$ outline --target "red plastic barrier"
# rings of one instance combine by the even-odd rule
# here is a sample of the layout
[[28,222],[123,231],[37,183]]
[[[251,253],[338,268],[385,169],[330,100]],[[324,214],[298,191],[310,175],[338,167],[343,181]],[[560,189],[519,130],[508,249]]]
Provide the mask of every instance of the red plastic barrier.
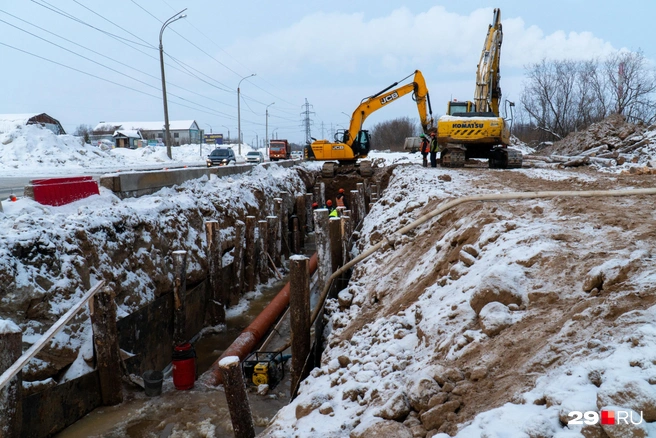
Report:
[[90,176],[84,176],[80,177],[56,178],[34,180],[30,181],[33,188],[34,199],[41,204],[55,206],[67,204],[99,193],[98,183]]

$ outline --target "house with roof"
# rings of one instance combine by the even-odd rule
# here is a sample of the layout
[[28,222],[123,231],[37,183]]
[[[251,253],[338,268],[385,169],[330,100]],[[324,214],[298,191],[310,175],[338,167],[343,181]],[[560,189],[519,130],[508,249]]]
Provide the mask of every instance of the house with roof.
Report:
[[[137,131],[139,132],[142,140],[148,140],[149,145],[151,142],[160,143],[165,143],[165,135],[164,122],[101,122],[93,129],[93,135],[96,137],[110,136],[116,140],[127,133]],[[201,142],[201,130],[198,125],[194,120],[184,120],[180,121],[169,121],[169,129],[171,136],[172,146],[179,146],[183,144],[197,144]],[[114,135],[120,132],[124,133],[115,138]],[[130,137],[138,141],[137,137]],[[115,145],[119,146],[118,141]]]
[[122,147],[134,149],[143,146],[140,140],[144,139],[143,138],[140,130],[116,130],[112,136],[115,146],[120,148]]
[[20,126],[33,125],[39,125],[48,129],[57,135],[66,134],[60,122],[45,113],[28,113],[24,114],[0,114],[0,132],[8,132]]

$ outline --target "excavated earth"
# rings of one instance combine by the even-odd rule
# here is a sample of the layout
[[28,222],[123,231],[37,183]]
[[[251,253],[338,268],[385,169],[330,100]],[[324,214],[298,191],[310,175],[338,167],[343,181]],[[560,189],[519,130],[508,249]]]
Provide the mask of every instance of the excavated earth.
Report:
[[[656,267],[656,234],[653,195],[621,198],[562,198],[462,204],[410,232],[407,237],[398,238],[354,269],[349,288],[331,302],[330,332],[320,368],[314,370],[291,405],[283,409],[263,436],[400,436],[431,437],[439,432],[454,436],[479,414],[511,403],[560,408],[560,418],[543,420],[551,425],[529,426],[519,435],[476,434],[462,436],[552,436],[567,423],[566,397],[559,392],[546,390],[530,397],[522,395],[534,389],[539,378],[564,366],[610,356],[618,345],[643,346],[650,343],[641,333],[643,322],[653,320],[648,309],[656,303],[656,289],[649,277]],[[375,205],[363,227],[356,252],[361,252],[450,199],[477,194],[532,191],[613,190],[656,187],[652,175],[611,175],[587,169],[549,170],[425,169],[417,165],[397,166],[384,197]],[[640,359],[630,363],[637,371],[656,377],[656,362]],[[587,377],[596,388],[611,383],[601,368]],[[502,306],[505,323],[484,316],[489,304]],[[597,425],[570,436],[611,437]],[[608,396],[619,405],[617,393]]]

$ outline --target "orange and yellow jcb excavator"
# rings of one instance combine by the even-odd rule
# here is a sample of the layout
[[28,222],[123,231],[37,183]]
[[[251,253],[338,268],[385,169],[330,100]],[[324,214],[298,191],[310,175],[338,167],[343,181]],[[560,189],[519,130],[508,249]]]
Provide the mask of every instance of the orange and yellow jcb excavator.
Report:
[[433,126],[433,121],[428,90],[422,73],[416,69],[412,82],[395,88],[398,84],[413,75],[411,75],[393,84],[381,91],[362,100],[358,107],[353,112],[348,130],[338,131],[333,142],[326,140],[316,140],[306,146],[305,153],[308,160],[326,161],[322,168],[322,176],[328,178],[334,177],[338,166],[359,166],[359,171],[362,176],[371,176],[373,172],[370,161],[365,160],[371,148],[371,140],[368,130],[362,129],[364,122],[369,115],[409,93],[413,92],[413,98],[417,104],[422,128],[426,134]]

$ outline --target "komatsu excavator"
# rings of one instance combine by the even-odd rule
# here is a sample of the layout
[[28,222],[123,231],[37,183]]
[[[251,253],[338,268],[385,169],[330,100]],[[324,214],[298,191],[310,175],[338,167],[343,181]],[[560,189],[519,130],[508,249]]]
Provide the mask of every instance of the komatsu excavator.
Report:
[[510,140],[510,132],[507,121],[499,115],[499,104],[501,100],[500,75],[500,52],[503,38],[500,9],[494,9],[493,22],[489,27],[481,57],[477,69],[474,102],[469,101],[463,102],[453,101],[449,102],[446,115],[439,118],[437,122],[437,140],[441,150],[440,164],[444,167],[463,167],[468,158],[488,158],[490,168],[515,168],[523,166],[521,152],[508,147]]
[[305,148],[306,160],[328,161],[322,166],[322,176],[328,178],[334,177],[339,165],[341,170],[346,170],[358,164],[360,175],[367,177],[373,174],[370,161],[362,160],[367,157],[371,147],[371,140],[368,130],[362,129],[365,120],[370,114],[395,101],[399,98],[411,92],[417,105],[421,125],[425,133],[434,128],[429,96],[424,77],[420,71],[416,69],[412,82],[395,88],[398,84],[413,75],[411,75],[391,85],[378,93],[363,99],[352,115],[349,129],[337,131],[333,142],[326,140],[315,140]]

